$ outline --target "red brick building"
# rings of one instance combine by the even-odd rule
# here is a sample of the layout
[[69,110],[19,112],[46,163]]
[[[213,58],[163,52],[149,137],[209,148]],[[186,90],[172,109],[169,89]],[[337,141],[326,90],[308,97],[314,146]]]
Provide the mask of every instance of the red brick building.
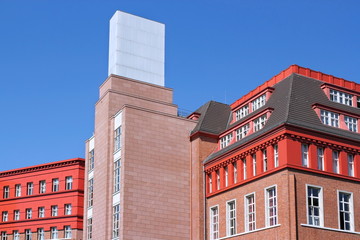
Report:
[[1,240],[33,240],[56,239],[74,239],[78,240],[82,239],[84,188],[84,172],[85,164],[84,159],[78,158],[50,163],[0,172],[0,228]]
[[199,121],[191,134],[192,151],[191,160],[192,171],[191,186],[192,193],[191,210],[191,239],[330,239],[360,239],[360,136],[359,132],[360,104],[360,84],[298,66],[293,65],[230,105],[209,102],[193,113],[190,118]]

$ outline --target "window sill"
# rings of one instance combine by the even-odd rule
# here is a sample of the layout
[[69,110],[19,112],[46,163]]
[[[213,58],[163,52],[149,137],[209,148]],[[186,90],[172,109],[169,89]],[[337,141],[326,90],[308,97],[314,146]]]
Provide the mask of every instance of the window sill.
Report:
[[235,237],[244,235],[256,232],[265,230],[278,227],[282,225],[281,224],[277,224],[277,225],[261,228],[251,231],[248,231],[236,234],[229,236],[218,238],[218,240],[229,239]]
[[299,224],[304,227],[316,228],[320,229],[333,231],[346,233],[355,234],[359,234],[360,236],[360,232],[350,231],[338,229],[325,227],[312,225],[306,224]]

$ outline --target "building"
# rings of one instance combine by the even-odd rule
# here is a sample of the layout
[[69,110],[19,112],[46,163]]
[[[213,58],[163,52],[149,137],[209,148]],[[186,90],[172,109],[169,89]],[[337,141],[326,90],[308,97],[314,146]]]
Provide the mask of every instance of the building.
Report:
[[81,158],[75,158],[56,162],[0,172],[0,228],[1,240],[30,240],[61,239],[71,239],[78,240],[82,239],[84,190],[84,175],[85,161]]
[[[360,239],[360,137],[359,133],[360,103],[360,84],[298,66],[293,65],[283,71],[230,105],[209,102],[189,116],[198,118],[197,125],[191,134],[192,146],[199,146],[197,156],[192,155],[192,169],[197,169],[193,173],[192,179],[197,179],[192,185],[193,193],[200,192],[192,200],[192,219],[196,220],[192,225],[192,239],[331,239]],[[201,193],[205,185],[204,194]]]

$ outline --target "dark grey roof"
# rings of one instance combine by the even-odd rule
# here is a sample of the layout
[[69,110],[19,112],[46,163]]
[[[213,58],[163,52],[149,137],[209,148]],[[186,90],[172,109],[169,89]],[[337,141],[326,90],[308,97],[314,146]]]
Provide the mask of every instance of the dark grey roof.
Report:
[[204,162],[207,162],[222,154],[238,147],[251,140],[276,127],[285,123],[289,125],[297,126],[312,130],[350,139],[357,141],[360,141],[360,134],[322,124],[319,118],[313,109],[313,104],[319,104],[360,115],[360,109],[337,103],[330,101],[323,91],[320,87],[324,82],[297,74],[293,74],[273,86],[274,90],[270,98],[263,107],[250,114],[244,118],[232,124],[228,124],[225,130],[244,122],[263,109],[270,107],[274,109],[271,115],[267,121],[265,127],[259,131],[252,134],[233,144],[210,155]]
[[231,114],[231,110],[229,105],[213,101],[209,101],[194,112],[201,114],[198,123],[191,133],[192,134],[199,131],[218,135],[226,129],[230,114]]

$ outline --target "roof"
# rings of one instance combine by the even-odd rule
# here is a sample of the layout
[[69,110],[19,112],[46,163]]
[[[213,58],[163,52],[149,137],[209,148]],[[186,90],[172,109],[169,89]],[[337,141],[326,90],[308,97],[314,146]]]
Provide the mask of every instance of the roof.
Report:
[[[273,86],[274,90],[271,96],[264,106],[252,113],[236,122],[227,125],[224,131],[242,123],[267,108],[272,108],[274,109],[264,128],[218,151],[213,153],[205,159],[204,163],[205,163],[231,150],[236,148],[253,139],[283,124],[301,127],[307,129],[326,133],[340,137],[354,140],[360,142],[360,134],[342,129],[324,125],[320,120],[313,108],[314,103],[337,109],[341,111],[348,112],[360,115],[360,109],[331,101],[327,97],[321,87],[324,83],[323,81],[293,73],[291,75],[280,81]],[[231,123],[231,115],[226,115],[229,117],[228,122]],[[207,121],[211,121],[211,119],[207,119]]]

